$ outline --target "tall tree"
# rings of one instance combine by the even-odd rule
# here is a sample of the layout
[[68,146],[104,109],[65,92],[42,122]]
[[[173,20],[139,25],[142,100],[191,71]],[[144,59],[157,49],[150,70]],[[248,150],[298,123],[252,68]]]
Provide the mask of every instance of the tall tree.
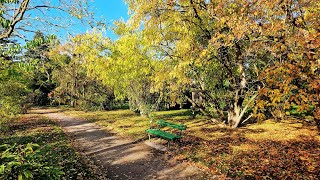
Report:
[[[91,62],[104,58],[105,46],[104,41],[101,41],[101,36],[89,34],[84,34],[72,38],[70,42],[56,47],[50,51],[49,56],[56,65],[56,67],[53,71],[53,80],[56,82],[57,86],[50,94],[51,99],[58,104],[67,104],[71,106],[86,109],[108,109],[112,108],[113,93],[110,88],[108,88],[102,84],[102,82],[95,77],[96,70],[92,71],[92,67],[96,65]],[[64,73],[64,77],[60,75]]]
[[[10,97],[10,93],[5,93],[5,96],[1,96],[0,102],[6,99],[15,99],[11,102],[17,102],[16,107],[20,106],[20,101],[16,101],[17,97],[19,93],[14,93],[14,90],[5,84],[10,85],[9,80],[17,84],[16,87],[22,86],[28,89],[29,85],[19,80],[22,77],[21,72],[24,72],[17,69],[20,65],[30,67],[28,62],[12,62],[20,59],[21,55],[21,47],[17,46],[18,42],[17,39],[20,38],[25,39],[31,37],[30,33],[35,35],[39,28],[45,28],[39,30],[53,30],[61,28],[66,28],[71,26],[75,18],[84,23],[93,25],[93,14],[90,10],[88,1],[82,1],[78,0],[74,1],[66,0],[50,1],[34,0],[36,1],[24,0],[1,0],[0,5],[0,77],[8,77],[8,71],[13,72],[20,72],[20,73],[9,73],[11,78],[0,78],[1,92],[10,92],[12,89],[12,97]],[[39,57],[31,57],[38,60],[42,58],[46,55],[39,52],[47,49],[42,44],[43,38],[37,38],[38,42],[34,41],[28,44],[36,45],[40,51],[36,53]],[[44,62],[39,60],[40,64],[33,64],[38,67],[45,64]],[[21,96],[21,101],[26,99],[24,93],[20,93]],[[25,71],[27,75],[31,75],[29,71]],[[0,106],[0,108],[5,106],[3,102]],[[23,76],[28,80],[28,76]],[[29,52],[32,50],[28,47]],[[16,74],[17,78],[13,78]],[[9,89],[1,89],[6,87]]]
[[176,80],[176,84],[186,87],[193,93],[193,98],[189,99],[195,106],[201,109],[206,113],[213,116],[224,116],[230,126],[236,127],[252,116],[246,113],[256,96],[260,85],[257,78],[258,72],[265,64],[268,60],[268,53],[262,50],[258,52],[260,34],[259,23],[251,14],[256,10],[255,3],[243,0],[233,1],[223,0],[225,1],[160,1],[154,0],[147,3],[146,1],[129,1],[128,2],[133,12],[132,21],[137,28],[142,28],[147,42],[154,46],[160,51],[160,55],[162,59],[166,59],[171,66],[173,71],[172,75]]
[[24,53],[24,60],[26,63],[30,63],[34,65],[34,69],[30,77],[32,81],[31,88],[33,92],[32,94],[33,100],[32,100],[35,105],[48,105],[49,103],[48,94],[55,88],[55,84],[52,77],[52,73],[56,66],[52,60],[50,59],[48,54],[51,49],[58,45],[58,39],[53,35],[49,35],[47,36],[42,33],[43,32],[37,31],[32,41],[27,42],[25,49],[27,50]]
[[141,32],[134,29],[122,22],[118,22],[115,32],[121,37],[116,41],[108,46],[111,53],[106,60],[102,61],[102,66],[98,69],[96,69],[99,74],[100,79],[108,86],[112,87],[117,98],[122,99],[127,97],[129,100],[130,106],[134,111],[138,111],[142,114],[149,115],[150,111],[154,109],[156,98],[151,90],[152,86],[151,78],[154,72],[154,63],[150,56],[151,53],[143,40]]
[[26,104],[28,100],[28,95],[30,92],[29,87],[30,83],[28,75],[32,71],[32,67],[27,64],[19,62],[12,62],[4,59],[0,57],[0,115],[0,129],[2,123],[6,120],[11,118],[17,114],[24,112],[26,109]]

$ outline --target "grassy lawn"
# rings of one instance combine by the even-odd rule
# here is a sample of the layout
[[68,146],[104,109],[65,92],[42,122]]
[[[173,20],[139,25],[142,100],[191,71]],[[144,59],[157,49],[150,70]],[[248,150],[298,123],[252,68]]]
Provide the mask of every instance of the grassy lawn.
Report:
[[[61,179],[91,179],[95,177],[90,168],[85,165],[83,160],[71,146],[69,141],[66,137],[61,128],[60,128],[53,122],[38,115],[24,115],[9,123],[7,127],[0,132],[0,145],[7,144],[16,148],[15,153],[20,152],[24,159],[21,159],[17,157],[11,157],[7,156],[6,158],[13,158],[21,164],[12,168],[10,177],[3,177],[17,179],[19,171],[18,166],[22,169],[29,169],[31,174],[39,173],[35,176],[33,175],[35,179],[47,179],[48,174],[46,175],[40,175],[39,171],[46,172],[50,166],[51,167],[62,172]],[[28,143],[41,145],[38,147],[31,147],[34,149],[29,149],[25,152],[23,152]],[[5,163],[6,159],[3,157],[0,160],[0,164]],[[36,171],[35,173],[34,167],[38,167]],[[50,177],[53,179],[57,179],[57,177]],[[5,152],[1,151],[3,156]],[[10,172],[4,172],[8,174]],[[0,173],[0,179],[2,177]]]
[[[163,118],[172,122],[185,124],[189,127],[185,132],[180,145],[176,144],[172,147],[168,153],[174,158],[179,161],[190,161],[207,170],[214,174],[219,174],[234,178],[272,178],[281,179],[285,178],[302,179],[318,179],[320,176],[320,138],[315,127],[303,124],[292,120],[288,120],[277,123],[271,120],[266,121],[261,124],[255,124],[235,129],[213,124],[212,122],[203,118],[198,118],[192,119],[188,110],[155,112],[153,115],[154,119]],[[145,130],[150,127],[150,119],[135,114],[129,110],[124,110],[93,112],[74,111],[70,110],[65,113],[75,117],[84,118],[113,130],[124,136],[130,137],[134,139],[145,138],[147,137]]]
[[170,111],[154,112],[152,116],[155,118],[147,118],[146,116],[141,116],[129,110],[100,111],[90,112],[80,111],[76,111],[69,109],[63,113],[79,118],[84,118],[92,122],[95,122],[100,125],[107,128],[115,131],[124,136],[127,136],[135,139],[139,139],[145,137],[146,137],[145,130],[156,123],[150,123],[150,120],[152,119],[156,120],[160,118],[164,118],[167,120],[171,120],[174,122],[178,122],[183,123],[187,125],[199,120],[191,120],[190,118],[191,112],[187,110],[174,110]]

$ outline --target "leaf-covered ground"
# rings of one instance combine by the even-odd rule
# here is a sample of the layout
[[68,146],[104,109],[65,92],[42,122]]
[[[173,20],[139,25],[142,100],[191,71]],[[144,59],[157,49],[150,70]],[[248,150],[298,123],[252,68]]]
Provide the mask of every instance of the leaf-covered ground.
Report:
[[53,122],[38,115],[24,115],[9,123],[5,129],[0,132],[0,144],[21,145],[25,145],[29,143],[35,143],[40,145],[40,151],[42,159],[38,159],[39,162],[43,162],[50,166],[54,166],[61,167],[64,174],[62,179],[96,179],[97,176],[95,175],[90,167],[86,165],[84,159],[80,157],[78,153],[71,147],[70,142],[65,135],[60,127],[59,127]]
[[[154,119],[161,118],[174,122],[182,123],[188,126],[187,132],[185,131],[180,144],[175,144],[170,148],[169,155],[179,161],[188,161],[196,164],[214,174],[219,174],[224,176],[233,178],[266,179],[320,179],[320,137],[315,127],[292,120],[289,120],[278,123],[271,120],[258,124],[249,125],[245,127],[234,129],[214,124],[210,121],[202,118],[191,119],[187,110],[179,110],[177,111],[166,111],[154,113]],[[97,112],[69,111],[64,112],[67,114],[88,119],[106,127],[111,128],[123,135],[138,139],[146,137],[145,130],[151,126],[150,119],[135,114],[127,110],[107,111]]]
[[320,168],[319,164],[320,160],[320,142],[315,130],[309,127],[303,127],[296,123],[285,122],[277,124],[272,122],[267,122],[260,125],[255,125],[245,128],[233,129],[210,126],[199,128],[189,131],[188,136],[182,140],[182,149],[176,148],[175,154],[176,158],[191,160],[200,164],[215,174],[222,174],[228,177],[263,178],[282,179],[292,178],[295,179],[319,179]]

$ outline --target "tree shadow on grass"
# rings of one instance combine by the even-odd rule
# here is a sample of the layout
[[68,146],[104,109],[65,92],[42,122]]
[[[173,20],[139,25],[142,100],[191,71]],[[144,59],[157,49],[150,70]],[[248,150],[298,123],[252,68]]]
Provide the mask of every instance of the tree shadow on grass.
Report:
[[139,116],[135,114],[128,113],[120,114],[113,113],[109,114],[96,114],[84,117],[90,122],[96,122],[103,121],[107,122],[111,124],[117,122],[117,121],[126,120],[130,120],[137,117],[140,118]]
[[46,145],[47,143],[51,143],[59,141],[64,140],[64,135],[61,131],[60,133],[56,132],[54,133],[46,133],[34,135],[26,135],[22,136],[20,135],[16,135],[8,137],[0,137],[0,144],[12,144],[10,145],[19,144],[24,144],[33,143],[41,145]]
[[51,121],[45,120],[37,120],[33,121],[30,121],[22,123],[11,123],[9,126],[9,131],[6,132],[11,134],[17,131],[21,131],[30,130],[43,127],[43,128],[48,127],[50,127],[56,125],[56,123]]

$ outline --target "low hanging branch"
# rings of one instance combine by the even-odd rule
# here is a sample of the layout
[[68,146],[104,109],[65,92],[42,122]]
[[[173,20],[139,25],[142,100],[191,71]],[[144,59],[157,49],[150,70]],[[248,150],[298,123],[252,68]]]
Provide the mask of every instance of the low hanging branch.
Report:
[[14,14],[14,15],[10,21],[8,27],[4,27],[4,29],[1,33],[0,36],[0,40],[8,39],[12,34],[14,30],[16,25],[19,21],[23,20],[23,17],[27,9],[30,2],[30,0],[22,0],[22,1],[19,7]]

